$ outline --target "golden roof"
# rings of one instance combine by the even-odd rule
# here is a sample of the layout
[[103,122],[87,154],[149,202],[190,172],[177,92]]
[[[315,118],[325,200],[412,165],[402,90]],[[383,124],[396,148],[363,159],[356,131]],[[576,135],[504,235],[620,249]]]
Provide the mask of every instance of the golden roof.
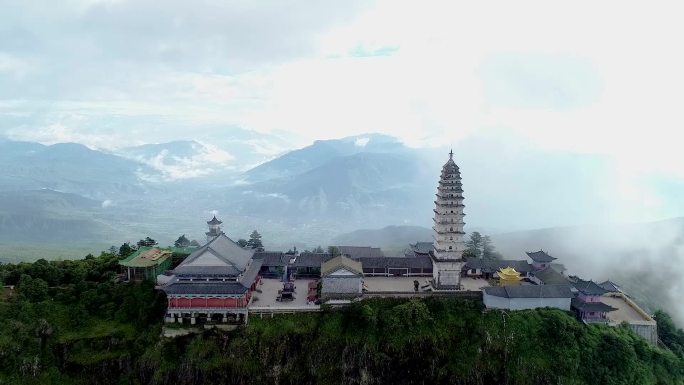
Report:
[[521,280],[520,273],[515,270],[514,268],[510,267],[505,267],[507,268],[502,268],[497,271],[497,272],[499,279],[509,281],[517,281]]

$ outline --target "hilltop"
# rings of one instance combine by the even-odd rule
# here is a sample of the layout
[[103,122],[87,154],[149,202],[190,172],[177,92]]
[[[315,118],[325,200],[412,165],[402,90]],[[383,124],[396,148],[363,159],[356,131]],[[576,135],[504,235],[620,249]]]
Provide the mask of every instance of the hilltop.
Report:
[[277,316],[272,319],[253,319],[250,324],[232,331],[208,330],[177,338],[160,338],[161,324],[166,298],[149,283],[116,283],[118,256],[103,253],[100,257],[89,257],[83,260],[12,265],[0,265],[0,280],[18,286],[13,293],[3,290],[0,298],[0,342],[0,383],[47,384],[242,384],[246,383],[363,384],[455,383],[462,384],[504,383],[514,384],[682,384],[684,376],[684,332],[675,330],[666,315],[660,315],[658,329],[672,351],[651,346],[625,328],[582,324],[569,313],[548,309],[511,312],[485,311],[479,301],[438,298],[415,300],[383,299],[365,300],[340,310],[327,309],[320,313]]

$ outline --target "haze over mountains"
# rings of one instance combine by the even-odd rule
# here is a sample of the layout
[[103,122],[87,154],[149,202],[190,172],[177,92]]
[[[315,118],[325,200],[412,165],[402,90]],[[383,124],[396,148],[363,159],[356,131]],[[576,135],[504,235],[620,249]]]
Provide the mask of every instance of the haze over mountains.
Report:
[[[239,130],[236,135],[246,137],[231,148],[193,140],[135,146],[108,151],[92,149],[76,143],[45,145],[30,142],[0,141],[0,191],[3,195],[0,216],[1,242],[63,242],[73,244],[96,241],[105,244],[115,244],[149,235],[163,242],[171,242],[181,233],[202,240],[205,219],[217,211],[225,223],[225,230],[234,238],[245,237],[254,227],[262,232],[267,246],[274,248],[289,247],[294,244],[306,247],[324,245],[340,234],[356,230],[401,225],[430,227],[436,182],[449,147],[412,149],[391,136],[371,134],[332,140],[323,140],[270,159],[248,143],[267,143],[268,138],[255,138]],[[501,146],[499,137],[490,139],[481,136],[460,142],[453,148],[464,179],[467,230],[480,229],[490,234],[567,224],[601,223],[620,207],[611,162],[597,156],[542,151],[525,145],[515,152]],[[665,197],[669,205],[676,214],[677,198]],[[283,144],[276,140],[273,147]]]

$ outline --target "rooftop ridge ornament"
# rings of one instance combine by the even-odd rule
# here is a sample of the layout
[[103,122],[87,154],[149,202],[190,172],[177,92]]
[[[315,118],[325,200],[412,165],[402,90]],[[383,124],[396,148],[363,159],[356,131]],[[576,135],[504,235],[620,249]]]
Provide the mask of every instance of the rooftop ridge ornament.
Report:
[[449,153],[449,159],[452,160],[453,160],[453,149],[451,149]]

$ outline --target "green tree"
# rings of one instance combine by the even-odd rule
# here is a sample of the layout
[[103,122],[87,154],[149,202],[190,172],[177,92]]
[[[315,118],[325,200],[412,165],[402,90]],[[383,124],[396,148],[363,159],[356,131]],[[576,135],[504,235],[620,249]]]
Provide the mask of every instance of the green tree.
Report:
[[32,302],[38,302],[42,301],[46,299],[48,295],[48,286],[47,282],[42,279],[38,278],[33,278],[29,275],[25,274],[21,276],[21,277],[17,286],[17,292],[29,301]]
[[335,246],[329,246],[328,249],[328,254],[332,257],[336,257],[340,255],[341,254],[339,248]]
[[482,256],[483,237],[479,232],[472,232],[470,235],[470,239],[465,243],[466,247],[466,251],[469,256],[479,258]]
[[189,246],[190,244],[190,240],[183,234],[174,242],[174,246],[178,248],[184,248]]
[[670,315],[661,310],[655,312],[654,317],[657,323],[657,327],[658,337],[664,345],[674,352],[681,356],[684,356],[684,331],[676,327]]
[[119,256],[124,258],[129,256],[135,252],[136,250],[135,248],[131,246],[129,242],[125,242],[127,243],[122,244],[119,249]]
[[492,242],[490,236],[486,235],[481,238],[482,248],[482,254],[483,259],[488,260],[502,259],[500,254],[495,250],[495,247]]
[[147,238],[141,240],[137,242],[137,246],[140,247],[152,247],[158,244],[155,240],[149,237],[145,237]]
[[237,242],[238,245],[244,248],[248,246],[249,242],[247,240],[243,239],[239,239]]
[[252,249],[254,249],[259,252],[264,251],[264,249],[263,244],[261,238],[263,237],[256,231],[258,230],[254,230],[250,235],[249,240],[247,243],[247,246]]
[[319,253],[320,254],[325,252],[323,248],[320,245],[316,247],[313,252],[315,253]]
[[200,247],[200,245],[198,241],[196,240],[192,240],[189,245],[191,247]]

